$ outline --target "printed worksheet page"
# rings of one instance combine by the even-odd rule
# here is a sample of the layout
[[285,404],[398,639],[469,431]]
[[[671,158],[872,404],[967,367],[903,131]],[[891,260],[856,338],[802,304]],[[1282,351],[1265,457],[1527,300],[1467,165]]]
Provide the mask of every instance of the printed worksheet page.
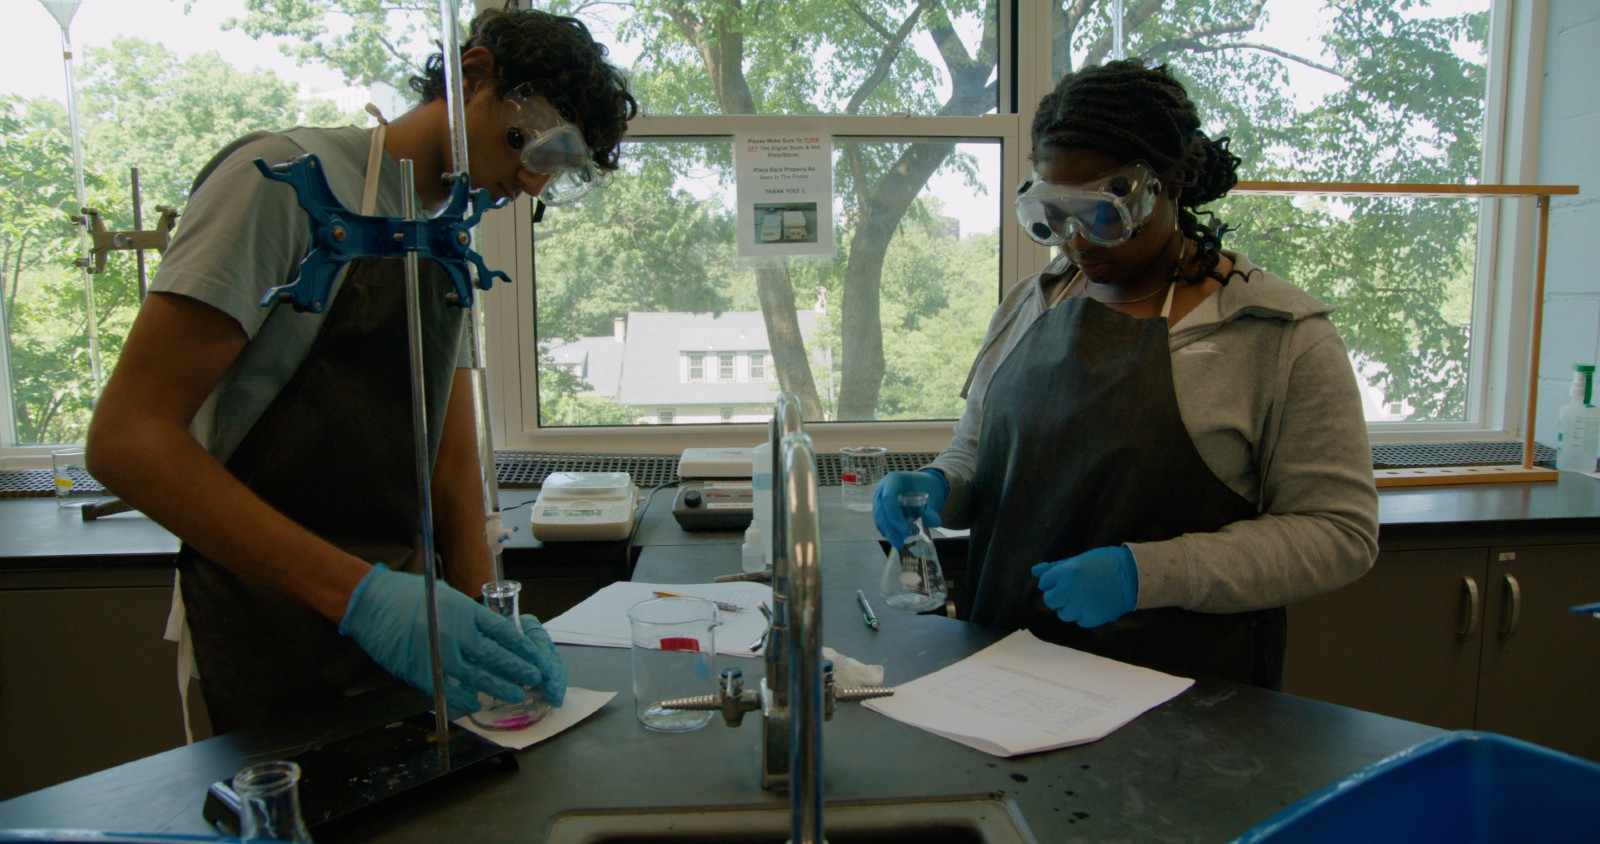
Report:
[[864,707],[992,755],[1007,757],[1091,742],[1101,738],[1190,687],[1194,681],[1043,642],[1024,629],[958,663],[897,687],[895,696],[864,702]]

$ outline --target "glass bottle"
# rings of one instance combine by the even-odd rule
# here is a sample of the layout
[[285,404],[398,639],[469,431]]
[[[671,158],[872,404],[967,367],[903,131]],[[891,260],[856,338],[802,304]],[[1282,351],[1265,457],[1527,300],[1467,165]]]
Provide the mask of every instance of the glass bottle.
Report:
[[892,548],[888,556],[880,583],[880,591],[888,604],[897,608],[925,612],[942,608],[948,599],[948,590],[934,544],[924,525],[920,513],[927,500],[927,493],[910,492],[898,495],[898,499],[910,529],[904,548]]
[[301,774],[300,766],[290,761],[270,761],[247,767],[233,776],[233,787],[240,800],[240,840],[244,842],[261,841],[312,842],[311,837],[303,821],[298,796],[298,784]]
[[[482,708],[468,716],[475,725],[489,730],[515,730],[527,727],[541,720],[551,708],[543,694],[535,688],[524,686],[522,699],[517,701],[502,701],[482,692],[477,695]],[[521,627],[519,600],[521,586],[519,581],[500,580],[487,583],[482,587],[483,602],[487,607]]]

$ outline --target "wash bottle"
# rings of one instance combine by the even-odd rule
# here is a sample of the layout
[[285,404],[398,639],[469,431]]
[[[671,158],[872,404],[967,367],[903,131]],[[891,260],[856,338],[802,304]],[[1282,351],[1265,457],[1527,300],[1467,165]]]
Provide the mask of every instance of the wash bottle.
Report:
[[1559,419],[1557,469],[1564,471],[1575,471],[1588,473],[1596,471],[1597,452],[1600,452],[1600,409],[1592,405],[1592,385],[1595,366],[1575,363],[1573,378],[1569,391],[1569,402],[1560,409]]

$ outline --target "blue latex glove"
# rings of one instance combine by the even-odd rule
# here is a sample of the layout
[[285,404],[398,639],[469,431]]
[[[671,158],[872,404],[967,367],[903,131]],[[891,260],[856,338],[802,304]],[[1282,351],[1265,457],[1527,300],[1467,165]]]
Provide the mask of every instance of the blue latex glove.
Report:
[[[452,714],[475,712],[481,708],[475,693],[480,691],[502,700],[521,700],[521,686],[541,686],[547,679],[536,665],[539,657],[534,643],[509,620],[441,582],[437,590],[441,659],[446,680],[446,699]],[[353,591],[338,632],[355,640],[383,669],[426,693],[433,694],[424,577],[393,571],[378,562]],[[561,691],[564,696],[564,671]]]
[[545,679],[538,687],[552,706],[559,707],[563,704],[567,686],[565,665],[550,636],[536,617],[524,613],[520,618],[524,636],[534,649],[534,663]]
[[1126,546],[1107,546],[1093,549],[1065,560],[1036,564],[1030,572],[1039,579],[1039,588],[1044,594],[1044,602],[1061,620],[1088,628],[1096,627],[1118,619],[1136,607],[1138,592],[1138,572],[1132,552]]
[[914,472],[898,471],[888,473],[875,487],[872,508],[873,522],[880,532],[896,548],[903,548],[909,534],[909,525],[898,498],[901,493],[922,492],[928,494],[928,499],[920,514],[925,526],[931,529],[942,525],[939,513],[949,494],[949,483],[943,475],[937,471],[926,469]]

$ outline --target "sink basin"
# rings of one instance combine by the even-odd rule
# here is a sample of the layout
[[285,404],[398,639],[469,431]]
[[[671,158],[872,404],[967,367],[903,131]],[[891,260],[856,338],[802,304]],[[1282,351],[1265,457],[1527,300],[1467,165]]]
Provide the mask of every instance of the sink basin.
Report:
[[[886,844],[1037,844],[1012,801],[991,794],[931,798],[830,802],[825,805],[824,824],[828,844],[867,842]],[[790,810],[787,804],[735,806],[574,810],[555,816],[548,844],[659,844],[693,842],[700,844],[783,844],[790,836]]]

